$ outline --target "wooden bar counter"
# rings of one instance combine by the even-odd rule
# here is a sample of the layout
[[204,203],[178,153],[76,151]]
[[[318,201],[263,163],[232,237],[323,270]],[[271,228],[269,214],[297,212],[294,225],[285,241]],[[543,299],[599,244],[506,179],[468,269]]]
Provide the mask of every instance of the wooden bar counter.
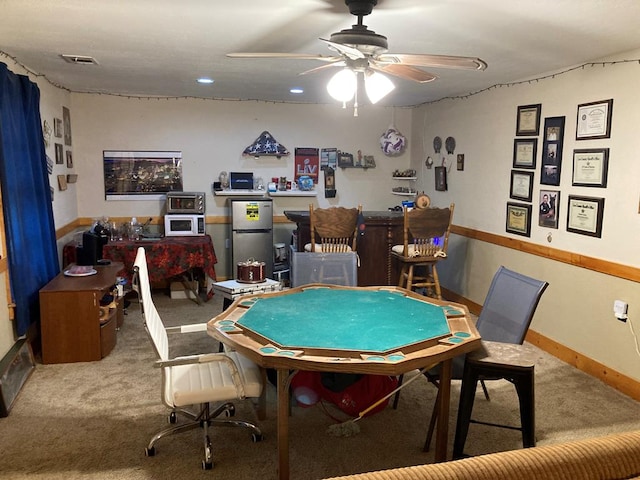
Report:
[[[360,259],[360,266],[358,270],[358,286],[397,285],[399,274],[398,267],[391,257],[391,246],[403,243],[403,213],[396,211],[364,211],[363,215],[366,227],[364,235],[357,237],[357,252]],[[296,223],[298,231],[296,249],[303,252],[305,244],[310,242],[310,232],[309,215],[308,211],[284,211],[284,215],[291,221]]]

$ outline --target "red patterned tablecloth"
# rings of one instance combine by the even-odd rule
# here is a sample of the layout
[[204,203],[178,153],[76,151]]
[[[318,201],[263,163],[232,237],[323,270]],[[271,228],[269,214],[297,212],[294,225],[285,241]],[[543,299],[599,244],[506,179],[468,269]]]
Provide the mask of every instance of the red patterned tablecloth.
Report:
[[[103,246],[103,258],[116,262],[122,262],[125,267],[123,273],[130,285],[132,277],[133,267],[138,247],[144,246],[149,267],[149,278],[152,283],[168,279],[185,274],[195,268],[201,268],[207,278],[207,291],[213,295],[212,283],[216,281],[215,265],[217,260],[210,235],[204,236],[182,237],[164,237],[160,240],[148,241],[137,241],[127,240],[111,242]],[[63,255],[66,262],[70,260],[75,261],[75,249],[68,245],[64,247]]]

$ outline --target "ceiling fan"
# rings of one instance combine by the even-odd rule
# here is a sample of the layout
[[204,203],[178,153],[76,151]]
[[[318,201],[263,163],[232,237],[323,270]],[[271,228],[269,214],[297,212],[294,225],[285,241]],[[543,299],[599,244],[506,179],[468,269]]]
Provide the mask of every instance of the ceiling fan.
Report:
[[[307,59],[325,62],[327,64],[302,72],[301,75],[313,73],[332,67],[342,67],[351,77],[358,73],[364,74],[366,87],[368,79],[380,80],[380,76],[389,81],[382,75],[374,75],[379,72],[420,83],[425,83],[437,80],[437,75],[416,67],[452,68],[456,69],[483,70],[487,68],[487,64],[479,58],[473,57],[420,54],[402,54],[388,53],[388,45],[387,38],[370,30],[363,23],[363,17],[371,13],[378,0],[344,0],[351,14],[357,17],[357,23],[350,28],[332,34],[328,40],[321,38],[337,55],[322,55],[298,53],[252,53],[246,52],[228,53],[227,56],[233,58],[277,58],[301,60]],[[342,101],[349,96],[349,91],[341,98],[331,95]],[[395,87],[391,84],[387,89],[383,96]],[[355,88],[355,80],[347,79],[353,83]]]

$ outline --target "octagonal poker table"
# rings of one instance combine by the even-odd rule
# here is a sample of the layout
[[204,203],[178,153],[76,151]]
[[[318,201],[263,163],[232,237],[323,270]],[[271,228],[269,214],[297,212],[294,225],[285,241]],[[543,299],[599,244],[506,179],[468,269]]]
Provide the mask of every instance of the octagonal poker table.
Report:
[[466,306],[423,296],[399,287],[348,287],[319,284],[311,284],[278,292],[249,295],[237,298],[229,308],[208,322],[208,333],[226,345],[238,351],[262,367],[277,369],[277,400],[278,472],[280,480],[289,479],[288,421],[289,401],[289,385],[292,377],[298,370],[390,375],[399,375],[414,369],[429,368],[438,364],[442,365],[440,388],[441,400],[437,424],[435,461],[447,460],[447,448],[451,371],[451,358],[480,347],[480,338]]

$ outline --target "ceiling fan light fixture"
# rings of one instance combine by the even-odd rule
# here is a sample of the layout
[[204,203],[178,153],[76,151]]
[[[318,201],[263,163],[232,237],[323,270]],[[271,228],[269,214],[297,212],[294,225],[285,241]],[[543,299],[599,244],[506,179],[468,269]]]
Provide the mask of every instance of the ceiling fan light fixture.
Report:
[[365,73],[365,89],[368,97],[371,103],[375,104],[395,89],[395,86],[389,78],[382,74],[368,69]]
[[331,97],[338,101],[345,103],[350,101],[354,96],[357,84],[356,73],[352,70],[348,68],[344,68],[335,74],[330,80],[327,85],[327,90]]

